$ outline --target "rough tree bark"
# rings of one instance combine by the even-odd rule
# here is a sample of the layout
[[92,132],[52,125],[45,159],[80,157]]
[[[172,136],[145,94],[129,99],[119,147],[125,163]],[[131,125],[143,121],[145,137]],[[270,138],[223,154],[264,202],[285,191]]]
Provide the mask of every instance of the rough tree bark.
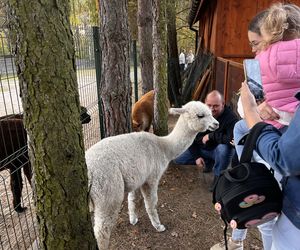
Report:
[[181,101],[182,85],[179,64],[178,50],[177,43],[176,20],[176,9],[174,6],[174,0],[167,0],[167,6],[166,10],[167,14],[167,26],[168,48],[168,93],[170,104],[176,107],[181,107]]
[[138,30],[137,19],[138,5],[138,1],[136,0],[128,0],[128,22],[131,38],[131,40],[133,40],[137,41],[138,39]]
[[131,111],[131,95],[130,72],[129,56],[130,46],[130,35],[128,26],[127,7],[127,1],[111,0],[100,0],[101,36],[102,62],[102,74],[100,91],[106,130],[106,136],[111,136],[119,134],[126,133],[131,131],[131,121],[130,117]]
[[140,49],[140,61],[141,69],[142,89],[142,93],[144,94],[153,89],[153,69],[152,46],[152,14],[150,10],[152,9],[152,0],[138,0],[138,34]]
[[153,0],[153,7],[152,5],[153,14],[153,70],[154,68],[153,75],[155,95],[154,104],[154,116],[153,129],[155,134],[161,136],[168,134],[168,127],[167,123],[168,119],[167,92],[167,45],[166,22],[166,0]]
[[25,120],[25,125],[29,138],[30,160],[34,170],[35,179],[36,209],[39,231],[39,241],[41,249],[96,249],[96,243],[94,238],[88,206],[88,188],[87,171],[85,162],[82,129],[79,118],[79,99],[75,68],[75,55],[72,34],[69,21],[69,1],[62,1],[8,0],[12,32],[12,39],[16,44],[16,64],[19,80]]

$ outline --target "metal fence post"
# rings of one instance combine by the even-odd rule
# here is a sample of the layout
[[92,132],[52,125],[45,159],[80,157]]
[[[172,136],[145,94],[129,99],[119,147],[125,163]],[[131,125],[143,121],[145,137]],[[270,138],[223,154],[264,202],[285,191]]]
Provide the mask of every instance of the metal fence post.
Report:
[[134,65],[134,82],[135,98],[135,102],[139,101],[138,100],[138,80],[137,63],[137,51],[136,40],[133,40],[132,43],[132,53]]
[[101,76],[101,57],[100,38],[99,36],[100,32],[99,27],[95,26],[92,27],[93,33],[94,49],[95,65],[96,75],[97,89],[98,103],[99,115],[100,129],[101,139],[105,138],[105,130],[104,119],[102,110],[102,104],[100,92]]

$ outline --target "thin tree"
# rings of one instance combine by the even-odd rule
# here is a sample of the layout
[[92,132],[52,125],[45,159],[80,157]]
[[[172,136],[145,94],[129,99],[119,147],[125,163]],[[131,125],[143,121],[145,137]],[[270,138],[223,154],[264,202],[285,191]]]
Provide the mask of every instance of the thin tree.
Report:
[[72,34],[69,21],[70,7],[68,1],[46,1],[24,0],[20,1],[8,0],[12,32],[12,39],[15,43],[16,63],[24,112],[25,125],[29,138],[30,160],[34,169],[37,219],[39,228],[39,241],[41,249],[96,249],[88,206],[88,188],[87,171],[85,162],[82,129],[79,118],[79,97],[75,69],[75,54]]
[[153,11],[153,70],[154,68],[153,74],[155,94],[154,105],[154,121],[153,128],[155,134],[160,136],[168,134],[168,127],[167,123],[168,119],[167,94],[167,45],[166,22],[166,0],[153,0],[152,13]]
[[167,15],[167,20],[168,54],[168,94],[171,105],[173,105],[176,107],[181,107],[181,101],[182,85],[179,65],[178,50],[177,43],[176,20],[176,8],[174,8],[174,0],[167,0],[167,9],[166,7]]
[[110,136],[130,132],[131,128],[131,121],[130,117],[131,111],[131,95],[130,72],[129,56],[130,46],[130,36],[128,24],[127,1],[111,0],[100,0],[101,37],[102,61],[102,71],[100,91],[106,130],[106,136]]
[[138,32],[137,17],[138,5],[138,1],[136,0],[128,0],[128,21],[131,38],[131,40],[137,41],[138,39]]
[[152,49],[153,45],[152,38],[152,11],[148,11],[152,9],[152,0],[138,0],[138,34],[140,49],[140,63],[141,69],[142,89],[142,93],[144,94],[153,89],[153,66]]

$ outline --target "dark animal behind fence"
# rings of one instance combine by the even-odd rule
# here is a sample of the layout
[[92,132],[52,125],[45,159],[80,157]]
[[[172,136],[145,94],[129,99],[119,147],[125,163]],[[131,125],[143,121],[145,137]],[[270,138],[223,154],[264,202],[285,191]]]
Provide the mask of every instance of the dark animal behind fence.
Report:
[[0,124],[0,134],[1,138],[0,143],[0,160],[1,164],[0,167],[0,171],[7,169],[10,171],[10,183],[13,196],[13,205],[16,212],[22,212],[26,209],[21,206],[21,201],[22,187],[23,189],[21,170],[22,167],[27,180],[31,183],[32,171],[28,160],[27,143],[27,137],[26,132],[24,128],[22,117],[21,115],[11,115],[9,116],[1,117]]
[[82,106],[81,105],[80,120],[82,124],[86,124],[90,122],[91,121],[91,117],[90,116],[87,112],[87,108]]
[[[24,173],[29,183],[31,184],[32,172],[31,166],[29,160],[27,146],[27,136],[26,131],[24,127],[23,120],[23,115],[19,114],[13,114],[1,117],[0,118],[0,171],[4,170],[6,169],[10,171],[10,181],[11,189],[13,197],[13,205],[16,212],[20,213],[24,211],[27,207],[22,207],[21,202],[21,198],[23,186],[23,181],[21,171],[22,167],[24,172]],[[80,119],[82,124],[86,124],[90,122],[91,118],[87,111],[85,107],[81,106],[81,110]]]

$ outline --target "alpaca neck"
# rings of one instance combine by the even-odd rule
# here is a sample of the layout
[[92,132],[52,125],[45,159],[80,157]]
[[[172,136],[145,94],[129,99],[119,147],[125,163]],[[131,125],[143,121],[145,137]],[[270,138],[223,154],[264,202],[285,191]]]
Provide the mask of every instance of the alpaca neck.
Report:
[[164,138],[166,142],[166,153],[167,157],[171,160],[174,159],[186,150],[193,142],[198,132],[189,129],[185,120],[180,116],[174,128],[170,134]]

